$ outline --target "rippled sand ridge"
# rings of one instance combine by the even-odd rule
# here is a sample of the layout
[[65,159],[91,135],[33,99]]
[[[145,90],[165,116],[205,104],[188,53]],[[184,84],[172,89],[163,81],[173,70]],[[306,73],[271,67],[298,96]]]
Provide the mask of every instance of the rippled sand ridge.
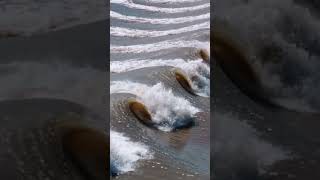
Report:
[[[117,144],[111,150],[111,173],[113,178],[122,179],[210,179],[210,122],[209,118],[210,102],[210,9],[210,2],[206,0],[198,0],[194,1],[186,0],[169,0],[165,1],[149,0],[112,0],[110,7],[110,74],[110,95],[111,101],[110,109],[111,117],[110,128],[114,135],[110,137],[111,144]],[[131,145],[130,149],[124,148]]]

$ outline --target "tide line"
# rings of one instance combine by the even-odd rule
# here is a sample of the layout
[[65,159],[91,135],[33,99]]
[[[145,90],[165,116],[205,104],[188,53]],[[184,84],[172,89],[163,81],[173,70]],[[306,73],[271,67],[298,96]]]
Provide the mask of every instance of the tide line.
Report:
[[178,40],[170,40],[166,41],[163,41],[155,43],[148,44],[144,44],[125,46],[113,46],[111,45],[110,49],[111,53],[145,53],[154,52],[167,49],[176,48],[204,48],[208,47],[209,43],[195,40],[190,41]]
[[111,3],[118,4],[125,6],[129,8],[137,9],[154,12],[169,13],[180,13],[194,11],[203,9],[208,8],[210,7],[210,3],[208,3],[191,7],[172,8],[158,7],[154,6],[150,6],[138,4],[133,3],[131,0],[110,0]]
[[112,11],[110,11],[110,17],[115,19],[127,21],[132,22],[142,23],[159,24],[179,24],[188,22],[192,22],[198,20],[202,20],[209,19],[210,17],[210,13],[208,13],[196,16],[189,16],[177,18],[165,18],[161,19],[151,18],[146,18],[134,16],[129,16],[125,15]]
[[174,35],[183,33],[195,31],[200,30],[210,29],[210,22],[206,22],[204,23],[198,24],[181,28],[163,31],[153,31],[147,30],[129,29],[121,27],[110,27],[110,35],[114,36],[127,37],[158,37],[170,35]]

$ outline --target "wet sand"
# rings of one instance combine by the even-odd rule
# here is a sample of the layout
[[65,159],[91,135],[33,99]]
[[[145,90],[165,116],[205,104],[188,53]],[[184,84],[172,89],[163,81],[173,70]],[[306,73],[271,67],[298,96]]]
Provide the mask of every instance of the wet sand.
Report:
[[[141,0],[126,1],[112,0],[110,8],[110,52],[111,76],[110,81],[111,111],[111,131],[121,134],[129,139],[127,143],[135,143],[130,150],[120,145],[111,147],[111,163],[117,176],[111,177],[113,179],[209,179],[210,139],[210,115],[209,81],[210,68],[206,62],[209,56],[208,52],[210,48],[209,37],[209,13],[210,1],[157,1],[157,2]],[[144,153],[138,153],[134,150],[145,147],[147,152],[153,153],[153,158],[149,159],[145,158]],[[111,143],[118,143],[122,138],[111,136]],[[127,166],[129,164],[131,168],[122,168]],[[199,82],[199,86],[195,86],[196,82]]]
[[[213,87],[214,101],[212,105],[213,110],[212,115],[214,117],[218,114],[226,114],[230,113],[239,117],[233,123],[226,126],[215,126],[214,124],[222,124],[223,118],[214,118],[213,128],[213,135],[211,138],[213,145],[212,164],[213,172],[213,178],[220,179],[258,179],[282,179],[306,179],[310,180],[319,178],[320,160],[320,130],[320,115],[311,113],[302,113],[291,111],[281,108],[267,105],[251,98],[241,91],[225,74],[218,65],[216,65],[213,77],[214,86]],[[223,140],[236,144],[233,137],[239,135],[239,131],[241,124],[246,124],[253,128],[256,133],[239,140],[241,145],[229,146],[222,143],[225,148],[229,150],[223,152],[219,151],[220,146],[218,144],[222,137],[228,136]],[[273,145],[267,152],[259,152],[259,149],[265,148],[264,142]],[[286,154],[281,158],[276,158],[270,163],[264,163],[265,158],[271,160],[275,157],[282,154]],[[249,139],[254,136],[258,139],[257,143],[252,144]],[[279,148],[281,151],[272,151],[273,148]],[[251,155],[256,153],[256,157]]]
[[[0,58],[1,80],[2,87],[0,93],[1,104],[6,104],[1,110],[1,132],[5,138],[5,133],[9,132],[12,136],[8,136],[10,144],[1,144],[1,150],[6,151],[7,148],[13,148],[7,157],[6,152],[0,154],[4,159],[0,163],[5,170],[1,172],[1,176],[10,179],[45,179],[46,177],[56,179],[84,179],[98,175],[98,173],[92,176],[92,167],[85,168],[91,163],[75,162],[71,161],[73,155],[61,150],[62,142],[51,142],[47,137],[46,124],[62,116],[66,113],[78,113],[86,121],[90,121],[90,126],[94,126],[98,131],[108,134],[107,106],[108,98],[105,88],[108,83],[106,74],[108,58],[107,43],[107,21],[81,25],[58,31],[44,33],[28,37],[13,37],[0,40],[1,53]],[[104,169],[102,173],[104,179],[110,175]],[[101,167],[108,167],[108,159]],[[27,134],[33,137],[28,140]],[[85,115],[88,111],[91,117]],[[82,166],[82,172],[78,167]],[[88,120],[93,117],[94,121]],[[55,151],[52,146],[57,147]],[[109,140],[106,135],[105,140]]]
[[17,37],[4,39],[0,39],[1,56],[1,64],[7,63],[22,62],[53,63],[70,64],[76,66],[87,66],[105,70],[109,66],[107,66],[109,54],[108,47],[108,20],[104,20],[88,24],[78,25],[67,29],[39,34],[27,37]]

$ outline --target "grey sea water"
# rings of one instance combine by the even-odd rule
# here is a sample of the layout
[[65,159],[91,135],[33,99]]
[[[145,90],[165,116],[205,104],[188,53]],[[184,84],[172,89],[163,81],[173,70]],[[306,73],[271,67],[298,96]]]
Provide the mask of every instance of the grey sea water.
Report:
[[319,179],[319,151],[314,149],[319,149],[319,103],[318,98],[319,86],[319,66],[319,5],[314,1],[303,1],[295,0],[273,1],[255,0],[251,1],[233,0],[216,1],[212,33],[213,55],[217,63],[214,67],[213,82],[214,101],[212,106],[214,121],[212,141],[212,174],[213,178],[221,180],[262,179],[282,180],[287,179]]
[[[210,1],[205,0],[197,1],[177,1],[173,0],[165,1],[150,1],[112,0],[110,6],[110,69],[111,73],[110,84],[111,110],[111,120],[110,129],[116,133],[121,133],[121,136],[111,136],[111,144],[115,144],[111,149],[111,164],[118,179],[176,179],[180,178],[195,179],[209,179],[210,175],[210,127],[209,111],[210,81],[210,66],[202,54],[210,58]],[[140,118],[135,116],[127,105],[129,97],[133,98],[144,105],[150,114],[153,127],[143,124]],[[190,90],[195,93],[193,95],[179,83],[176,73],[177,69],[183,72],[184,76],[190,84]],[[124,148],[128,144],[136,143],[132,150]]]
[[[1,178],[14,180],[21,179],[98,179],[105,179],[107,174],[105,169],[109,167],[109,156],[107,156],[109,147],[109,128],[106,114],[107,98],[104,90],[106,86],[105,67],[108,55],[106,42],[107,26],[108,20],[105,11],[107,6],[105,1],[31,1],[0,1],[0,44],[1,48],[0,59],[1,82],[2,86],[0,94],[0,122],[1,126],[0,155]],[[63,134],[76,129],[85,132],[81,138],[81,133],[68,140]],[[63,130],[59,127],[66,127],[67,132]],[[91,171],[93,166],[97,166],[96,170]],[[79,158],[72,160],[71,156]],[[61,124],[57,122],[66,122],[66,124]],[[87,137],[90,141],[84,142]],[[86,151],[90,154],[81,154]],[[69,131],[67,126],[72,127]],[[75,146],[77,150],[72,150]]]
[[[107,6],[104,1],[19,1],[1,1],[0,43],[1,51],[1,83],[6,85],[0,91],[1,106],[5,107],[1,113],[1,158],[0,165],[3,170],[0,174],[9,179],[68,179],[105,178],[105,168],[101,172],[101,167],[110,167],[112,173],[117,174],[119,179],[209,179],[210,129],[209,113],[210,69],[208,62],[210,58],[209,8],[211,3],[207,0],[195,1],[110,1],[110,20],[106,15]],[[56,122],[65,121],[75,123],[75,129],[88,130],[96,141],[84,141],[85,135],[75,136],[74,141],[60,139],[61,131],[51,132],[57,127]],[[135,99],[144,104],[156,125],[152,127],[142,124],[128,106],[129,100]],[[111,162],[106,163],[108,153],[104,153],[108,147],[109,123],[110,118],[111,135]],[[108,59],[107,36],[109,20],[110,22],[110,59]],[[111,117],[106,117],[107,98],[110,94]],[[94,170],[91,157],[99,159],[98,173]],[[110,93],[104,87],[110,83],[114,91]],[[7,16],[15,17],[13,21],[6,19]],[[85,152],[94,152],[86,156]],[[106,82],[110,75],[111,82]],[[110,67],[105,67],[110,61]]]

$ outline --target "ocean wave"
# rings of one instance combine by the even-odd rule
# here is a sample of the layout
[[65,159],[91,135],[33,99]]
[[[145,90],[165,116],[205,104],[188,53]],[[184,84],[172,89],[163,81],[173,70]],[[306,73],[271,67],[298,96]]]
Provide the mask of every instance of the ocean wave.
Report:
[[158,42],[156,43],[147,44],[143,44],[124,46],[119,46],[111,45],[110,48],[110,52],[113,53],[143,53],[154,52],[162,50],[170,49],[175,48],[181,48],[185,47],[192,48],[199,48],[206,47],[208,44],[209,43],[195,40],[186,41],[184,40],[167,40],[165,41]]
[[128,93],[136,95],[139,101],[146,106],[148,110],[152,117],[153,122],[158,129],[166,132],[185,127],[190,125],[194,120],[196,112],[197,114],[201,110],[191,105],[191,103],[185,99],[181,97],[174,95],[171,89],[166,89],[162,83],[158,83],[154,85],[150,86],[145,84],[135,82],[127,81],[112,81],[110,84],[110,93]]
[[153,155],[152,153],[147,146],[141,143],[132,141],[127,137],[123,134],[112,130],[110,130],[110,160],[111,174],[116,175],[132,171],[139,165],[137,164],[139,160],[145,160],[152,159]]
[[180,3],[193,2],[191,3],[197,2],[204,1],[202,0],[146,0],[146,2],[157,3],[164,3],[168,4],[167,3],[171,4]]
[[188,16],[176,18],[162,18],[164,19],[156,18],[147,18],[134,16],[130,16],[124,15],[114,11],[110,11],[110,17],[114,19],[117,19],[132,22],[142,23],[159,24],[179,24],[189,22],[193,22],[193,21],[209,19],[210,17],[210,13],[203,14],[196,16]]
[[120,4],[129,8],[140,9],[146,11],[156,12],[167,13],[180,13],[194,11],[203,9],[211,7],[210,6],[210,4],[208,2],[207,4],[199,5],[191,7],[171,8],[166,8],[162,7],[150,6],[138,4],[133,3],[131,0],[111,0],[110,3]]
[[185,72],[187,73],[188,77],[191,81],[193,90],[200,95],[206,96],[210,96],[210,67],[200,59],[196,60],[192,60],[186,61],[182,59],[175,59],[167,60],[159,59],[156,59],[152,60],[138,60],[116,61],[111,61],[110,64],[110,71],[113,72],[119,73],[147,67],[164,66],[170,66],[177,67],[181,69]]
[[210,27],[210,22],[205,22],[203,23],[197,24],[186,27],[184,27],[176,29],[162,31],[158,31],[154,30],[155,31],[147,30],[131,29],[120,27],[110,27],[110,35],[114,36],[129,37],[158,37],[172,35],[180,34],[193,31],[209,29]]
[[[294,155],[289,151],[264,140],[259,137],[259,133],[251,126],[239,118],[237,114],[229,113],[215,112],[215,124],[213,130],[214,139],[210,141],[214,144],[210,147],[212,147],[212,151],[216,156],[214,164],[218,167],[229,167],[224,170],[228,172],[236,172],[240,170],[241,173],[244,168],[253,167],[257,168],[260,174],[265,173],[266,168],[282,160],[286,160],[292,158]],[[221,169],[217,170],[221,172]],[[225,176],[229,177],[229,174]]]
[[289,109],[301,111],[320,111],[320,98],[318,95],[320,88],[320,75],[319,71],[320,65],[319,61],[320,57],[320,43],[316,40],[320,38],[320,21],[310,10],[291,0],[278,1],[274,0],[270,1],[256,0],[245,3],[239,0],[235,0],[233,4],[222,2],[217,3],[215,20],[216,19],[215,29],[221,29],[222,33],[229,34],[228,38],[232,40],[232,44],[239,44],[242,52],[246,58],[247,62],[256,73],[260,82],[269,95],[271,101]]

